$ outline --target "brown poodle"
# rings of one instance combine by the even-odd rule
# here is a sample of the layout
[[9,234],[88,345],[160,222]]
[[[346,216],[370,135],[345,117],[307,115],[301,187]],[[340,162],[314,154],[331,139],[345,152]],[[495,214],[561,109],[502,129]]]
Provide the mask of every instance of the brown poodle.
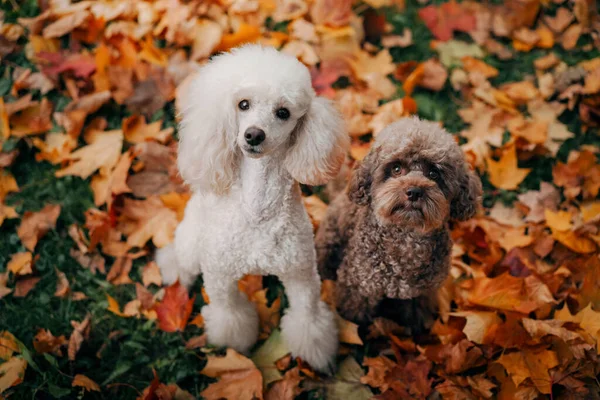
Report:
[[[465,220],[476,214],[482,191],[480,179],[469,169],[462,152],[452,136],[436,124],[413,118],[405,118],[386,127],[377,137],[368,155],[355,170],[346,193],[341,194],[332,202],[316,236],[319,271],[323,279],[337,279],[336,292],[338,310],[344,318],[361,323],[371,321],[376,315],[385,315],[391,300],[429,297],[447,276],[450,264],[451,242],[448,226],[449,219]],[[413,310],[396,310],[409,315]]]

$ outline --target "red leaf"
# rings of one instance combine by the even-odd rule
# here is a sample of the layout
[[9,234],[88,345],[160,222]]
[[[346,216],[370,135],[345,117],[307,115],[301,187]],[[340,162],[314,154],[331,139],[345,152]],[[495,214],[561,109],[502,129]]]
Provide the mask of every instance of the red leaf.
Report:
[[90,56],[77,54],[65,57],[63,54],[59,53],[40,52],[36,56],[44,60],[48,61],[51,65],[41,70],[46,76],[55,77],[64,72],[71,71],[76,77],[83,78],[89,77],[96,69],[95,59]]
[[195,296],[190,299],[186,288],[178,282],[170,286],[165,289],[165,294],[161,303],[157,305],[155,310],[157,314],[158,321],[160,329],[166,332],[170,332],[183,331],[191,314]]
[[419,16],[437,39],[446,41],[451,39],[455,30],[465,32],[469,32],[476,28],[476,17],[469,11],[464,8],[453,0],[438,7],[431,5],[423,8],[418,12]]

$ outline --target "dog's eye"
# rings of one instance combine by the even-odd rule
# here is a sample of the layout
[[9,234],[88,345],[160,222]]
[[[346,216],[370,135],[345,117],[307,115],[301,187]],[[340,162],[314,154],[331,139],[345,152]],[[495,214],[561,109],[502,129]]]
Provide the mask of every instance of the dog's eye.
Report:
[[436,169],[431,169],[428,174],[428,177],[433,180],[435,180],[439,179],[440,175],[439,171]]
[[250,105],[249,101],[247,100],[241,100],[238,105],[239,109],[244,111],[249,109]]
[[392,175],[397,176],[402,174],[403,173],[403,169],[401,164],[399,163],[394,163],[391,167],[391,169],[390,170]]
[[290,117],[290,113],[288,109],[286,108],[280,108],[276,110],[276,117],[282,120],[286,120]]

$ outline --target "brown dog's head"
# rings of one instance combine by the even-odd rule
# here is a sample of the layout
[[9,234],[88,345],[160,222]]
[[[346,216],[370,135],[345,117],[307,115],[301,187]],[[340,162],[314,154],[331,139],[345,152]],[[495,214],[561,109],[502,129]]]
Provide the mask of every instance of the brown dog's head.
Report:
[[386,127],[377,137],[369,154],[357,168],[349,184],[348,193],[351,200],[358,204],[371,206],[378,220],[383,224],[401,225],[427,232],[439,228],[450,218],[465,220],[475,215],[482,193],[480,178],[469,169],[461,149],[450,134],[436,124],[413,117],[400,120]]

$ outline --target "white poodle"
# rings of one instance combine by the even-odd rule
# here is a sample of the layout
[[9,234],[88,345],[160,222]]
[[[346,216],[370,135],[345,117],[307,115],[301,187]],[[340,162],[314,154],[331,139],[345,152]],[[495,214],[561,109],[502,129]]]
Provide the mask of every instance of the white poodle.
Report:
[[298,182],[312,185],[323,184],[337,173],[346,154],[349,140],[340,117],[328,100],[315,96],[307,68],[295,58],[273,49],[250,45],[216,57],[201,69],[187,90],[183,105],[178,162],[180,173],[193,190],[183,220],[176,230],[174,243],[158,251],[156,258],[166,284],[178,279],[189,288],[198,274],[203,273],[204,286],[211,302],[202,309],[208,341],[215,345],[227,346],[246,353],[256,341],[259,331],[259,323],[256,309],[238,289],[237,281],[246,274],[277,275],[284,285],[290,305],[281,322],[282,332],[291,352],[320,370],[329,370],[337,349],[337,328],[333,313],[320,299],[320,281],[317,271],[312,226],[304,207]]

